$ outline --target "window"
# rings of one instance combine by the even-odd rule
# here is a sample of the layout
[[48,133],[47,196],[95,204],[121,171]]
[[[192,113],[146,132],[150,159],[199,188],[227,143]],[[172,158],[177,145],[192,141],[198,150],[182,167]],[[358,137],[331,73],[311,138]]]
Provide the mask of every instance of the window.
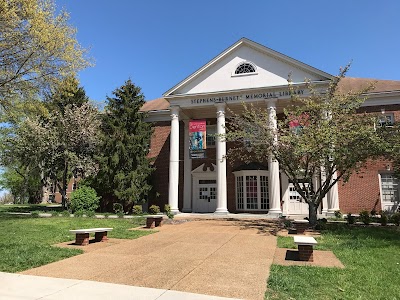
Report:
[[[304,201],[302,197],[300,195],[296,190],[294,185],[291,181],[289,184],[289,200],[298,201],[298,202],[302,202]],[[309,184],[304,182],[306,189],[309,188]],[[302,185],[302,184],[303,183],[299,184]]]
[[214,148],[216,144],[216,125],[209,125],[207,126],[206,139],[206,143],[207,147]]
[[393,126],[394,122],[394,114],[392,113],[384,113],[378,117],[378,126],[382,127],[389,126]]
[[242,63],[236,68],[235,73],[236,75],[239,74],[255,73],[256,71],[255,67],[250,63],[249,62],[245,62],[243,63]]
[[238,210],[269,210],[269,202],[268,179],[268,171],[260,170],[243,170],[234,172],[236,178],[235,182],[236,184],[236,201]]
[[399,180],[395,178],[393,174],[381,174],[381,178],[382,198],[382,202],[396,202],[400,201],[399,193],[399,189],[400,185],[399,184]]

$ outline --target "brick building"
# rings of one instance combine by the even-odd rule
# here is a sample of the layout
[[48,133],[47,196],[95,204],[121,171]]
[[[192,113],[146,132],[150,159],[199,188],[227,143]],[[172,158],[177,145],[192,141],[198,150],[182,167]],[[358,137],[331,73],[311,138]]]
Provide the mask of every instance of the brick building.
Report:
[[[290,99],[287,87],[287,79],[289,72],[296,91],[300,96],[308,93],[304,81],[307,77],[317,86],[326,87],[333,76],[247,39],[243,38],[220,54],[194,73],[166,92],[161,98],[147,102],[141,110],[149,112],[148,121],[154,122],[155,130],[151,144],[150,156],[155,158],[155,170],[153,184],[160,197],[150,200],[161,206],[169,203],[173,211],[226,213],[231,212],[247,212],[292,215],[308,213],[308,205],[303,202],[284,173],[280,172],[278,162],[270,160],[245,165],[238,163],[232,166],[225,157],[227,144],[212,135],[224,132],[225,114],[226,110],[240,111],[242,101],[267,109],[272,120],[281,113]],[[344,213],[357,213],[364,209],[380,211],[397,209],[399,198],[399,182],[393,177],[391,163],[387,161],[371,161],[361,173],[353,175],[347,184],[336,184],[325,198],[320,208],[320,213],[329,215],[340,209]],[[360,111],[381,113],[389,122],[400,121],[400,81],[378,80],[358,78],[344,78],[340,88],[344,91],[357,90],[375,81],[375,89],[369,94]],[[189,152],[190,120],[205,120],[207,132],[205,158],[192,159]]]

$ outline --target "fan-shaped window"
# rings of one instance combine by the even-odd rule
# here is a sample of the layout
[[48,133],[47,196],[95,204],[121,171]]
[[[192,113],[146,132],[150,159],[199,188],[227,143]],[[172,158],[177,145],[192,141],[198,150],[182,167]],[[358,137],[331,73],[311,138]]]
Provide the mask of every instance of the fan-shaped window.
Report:
[[255,67],[251,64],[246,62],[241,64],[236,68],[235,73],[236,74],[254,73],[255,73]]

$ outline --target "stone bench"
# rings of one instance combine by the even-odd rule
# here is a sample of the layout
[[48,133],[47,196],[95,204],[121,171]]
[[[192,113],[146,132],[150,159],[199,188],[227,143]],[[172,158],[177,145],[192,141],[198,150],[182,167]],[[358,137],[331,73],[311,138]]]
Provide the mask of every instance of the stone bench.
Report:
[[161,215],[151,215],[146,217],[146,228],[150,228],[151,229],[155,227],[161,227],[162,225],[163,216]]
[[305,230],[309,228],[309,221],[307,220],[295,220],[292,222],[296,230],[296,233],[299,234],[304,234]]
[[317,242],[313,237],[305,236],[294,236],[294,243],[299,246],[298,247],[299,255],[299,260],[302,261],[308,261],[312,262],[313,260],[313,246],[317,244]]
[[89,229],[82,229],[72,230],[68,231],[76,234],[75,244],[78,245],[85,246],[89,244],[89,234],[91,233],[95,233],[95,242],[105,242],[108,240],[107,236],[107,232],[113,230],[113,228],[93,228]]

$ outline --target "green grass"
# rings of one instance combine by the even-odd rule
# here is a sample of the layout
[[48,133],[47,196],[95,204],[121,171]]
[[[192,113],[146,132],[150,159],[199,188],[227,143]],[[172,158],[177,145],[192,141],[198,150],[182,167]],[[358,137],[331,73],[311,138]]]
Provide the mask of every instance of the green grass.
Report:
[[[288,267],[273,265],[270,271],[270,276],[268,282],[268,289],[265,295],[265,299],[374,299],[400,299],[400,231],[398,227],[385,228],[381,227],[349,227],[345,225],[338,224],[329,227],[317,240],[319,244],[315,249],[324,250],[332,250],[345,266],[346,269],[292,266]],[[293,238],[278,237],[278,246],[284,248],[295,248]]]
[[102,219],[80,218],[35,218],[28,216],[18,216],[0,213],[0,230],[1,234],[0,245],[0,271],[7,272],[17,272],[46,264],[82,253],[82,250],[61,248],[52,246],[57,243],[74,240],[76,235],[68,233],[70,229],[88,228],[97,227],[110,227],[114,230],[107,235],[112,238],[122,238],[133,239],[150,233],[143,231],[132,231],[126,229],[137,227],[144,224],[144,218],[124,219]]
[[52,207],[48,205],[50,204],[23,204],[19,205],[0,205],[0,213],[10,212],[15,213],[28,213],[34,211],[46,212],[53,211],[59,211],[61,212],[63,210],[62,207]]

